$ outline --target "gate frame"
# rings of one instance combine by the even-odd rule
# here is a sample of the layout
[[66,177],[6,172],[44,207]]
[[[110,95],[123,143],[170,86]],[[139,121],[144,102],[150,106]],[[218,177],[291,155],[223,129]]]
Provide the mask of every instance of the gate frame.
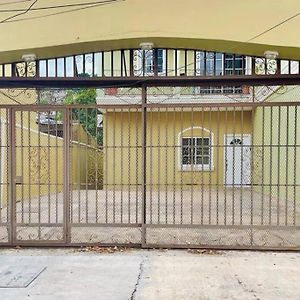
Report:
[[8,207],[10,214],[9,227],[9,244],[12,246],[55,246],[59,246],[61,245],[66,246],[71,242],[70,237],[70,181],[70,111],[68,107],[52,107],[51,110],[63,112],[63,163],[64,167],[63,186],[63,218],[62,222],[63,238],[62,240],[18,240],[16,234],[17,227],[16,212],[16,156],[16,112],[32,111],[37,112],[50,110],[41,105],[33,107],[32,105],[25,105],[20,106],[16,105],[9,107],[9,123],[8,142],[9,151],[8,160],[10,161],[9,168],[9,202]]
[[[81,244],[71,243],[70,202],[70,111],[73,105],[25,105],[0,105],[0,108],[7,108],[9,112],[9,119],[8,146],[9,150],[8,157],[10,162],[9,167],[9,201],[8,205],[10,220],[7,220],[9,237],[8,243],[2,246],[66,246],[99,245],[99,243],[83,243]],[[16,164],[15,125],[15,112],[23,109],[28,110],[63,110],[64,112],[64,183],[64,212],[63,229],[64,237],[63,241],[26,241],[24,242],[16,240],[16,193],[15,170]],[[147,88],[158,86],[215,86],[248,85],[252,86],[263,85],[300,85],[300,74],[287,75],[263,75],[231,76],[209,77],[175,77],[161,78],[157,77],[141,79],[135,78],[71,78],[4,78],[0,79],[0,88],[22,87],[35,88],[43,87],[62,88],[87,87],[85,88],[95,87],[120,86],[125,88],[129,86],[140,87],[142,90],[142,104],[137,105],[142,111],[142,164],[143,168],[142,185],[142,224],[136,224],[136,227],[141,227],[141,244],[118,244],[118,246],[125,246],[146,248],[161,247],[184,248],[210,248],[214,249],[249,250],[300,250],[300,246],[291,248],[279,247],[275,247],[220,246],[182,245],[169,245],[151,244],[147,243],[146,236],[147,228],[172,228],[172,225],[154,224],[147,224],[146,215],[146,202],[147,174],[146,170],[147,152],[147,109],[153,107],[167,108],[178,107],[178,104],[152,104],[147,103]],[[249,107],[278,106],[278,103],[264,103],[247,102],[243,103],[231,103],[221,104],[225,107]],[[181,225],[174,224],[178,228],[198,228],[212,227],[212,225],[193,225],[191,224]],[[201,103],[192,105],[196,107],[218,107],[219,103]],[[234,225],[231,226],[227,225],[226,228],[233,228],[252,227],[247,225],[242,226]],[[289,106],[295,105],[296,102],[284,102],[284,105]],[[190,107],[190,104],[180,104],[180,107]],[[278,226],[278,229],[284,229],[290,227],[288,226]],[[290,226],[299,231],[300,226]],[[103,246],[116,246],[113,243]],[[224,225],[216,225],[219,227],[224,228]],[[105,105],[110,108],[112,105]],[[113,105],[115,108],[119,105]],[[264,229],[269,226],[263,226]],[[254,226],[257,228],[261,226]]]

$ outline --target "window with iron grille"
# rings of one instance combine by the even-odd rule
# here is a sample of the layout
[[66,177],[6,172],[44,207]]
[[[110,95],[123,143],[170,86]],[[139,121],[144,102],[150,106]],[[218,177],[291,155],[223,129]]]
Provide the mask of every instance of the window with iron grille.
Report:
[[[154,73],[155,69],[155,60],[157,59],[157,66],[156,66],[158,74],[163,72],[163,62],[164,58],[163,51],[162,49],[157,49],[155,50],[150,50],[146,52],[145,57],[145,73]],[[154,51],[156,51],[157,58],[155,59],[155,55]]]
[[[246,57],[241,55],[227,54],[223,53],[198,51],[196,57],[196,74],[202,76],[210,76],[233,75],[242,75],[246,74]],[[195,89],[195,93],[202,94],[240,94],[244,92],[241,86],[221,86],[219,87],[200,87]]]
[[211,139],[208,137],[182,137],[181,161],[181,165],[183,170],[191,169],[194,168],[200,170],[209,170],[212,168],[211,157]]

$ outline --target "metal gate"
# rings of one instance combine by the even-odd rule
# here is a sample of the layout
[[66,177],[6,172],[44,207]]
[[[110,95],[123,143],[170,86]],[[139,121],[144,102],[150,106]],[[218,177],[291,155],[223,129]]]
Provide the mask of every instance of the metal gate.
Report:
[[[10,136],[10,142],[9,146],[10,152],[10,179],[13,184],[10,186],[11,214],[11,226],[12,242],[18,244],[35,245],[67,243],[68,221],[68,200],[67,179],[68,173],[67,166],[69,162],[67,147],[68,135],[69,129],[66,127],[68,123],[65,109],[60,109],[52,108],[50,113],[61,116],[61,124],[56,123],[54,128],[49,122],[43,128],[39,121],[42,115],[47,115],[51,114],[42,107],[33,107],[25,106],[21,108],[17,107],[10,108],[10,120],[9,124]],[[58,162],[62,163],[59,169]]]
[[[299,102],[291,98],[287,101],[254,101],[248,93],[240,95],[243,101],[235,102],[207,102],[195,101],[205,92],[192,87],[194,98],[180,87],[143,87],[97,91],[97,104],[43,105],[1,105],[1,192],[0,245],[19,245],[34,246],[45,245],[78,246],[89,245],[147,247],[257,249],[281,249],[300,250],[300,204],[299,161],[300,141]],[[174,95],[181,95],[180,102]]]

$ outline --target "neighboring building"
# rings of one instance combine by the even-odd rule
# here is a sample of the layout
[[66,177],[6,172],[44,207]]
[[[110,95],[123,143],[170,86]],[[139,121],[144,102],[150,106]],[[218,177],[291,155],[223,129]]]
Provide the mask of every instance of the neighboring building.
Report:
[[[279,101],[285,101],[289,98],[280,95],[281,87],[219,86],[221,87],[152,87],[147,89],[147,102],[154,104],[170,104],[170,108],[147,110],[147,145],[150,149],[147,153],[147,183],[157,186],[166,181],[178,186],[197,186],[213,184],[228,186],[248,187],[260,185],[269,181],[259,170],[270,173],[270,159],[265,158],[265,165],[261,167],[261,152],[267,140],[259,140],[259,134],[262,130],[261,108],[242,107],[230,108],[230,103],[244,103],[273,101],[274,97]],[[181,50],[176,51],[159,49],[147,51],[136,50],[134,56],[135,66],[134,71],[136,76],[153,76],[155,69],[155,60],[153,53],[157,51],[158,75],[165,76],[166,73],[185,71],[196,76],[248,75],[252,73],[261,74],[276,74],[278,66],[274,60],[258,59],[238,55],[201,51],[194,52]],[[141,145],[142,135],[141,110],[132,109],[128,111],[120,110],[103,110],[104,119],[103,123],[107,133],[104,137],[104,150],[106,154],[104,162],[104,183],[113,183],[120,186],[129,185],[131,181],[141,184],[142,172],[141,165],[136,168],[132,164],[142,160],[141,150],[136,148]],[[141,90],[136,88],[107,88],[98,90],[98,104],[141,104]],[[290,66],[290,73],[298,72],[299,63],[295,61],[289,64],[282,62],[280,72],[284,74]],[[228,109],[215,107],[207,108],[192,107],[198,103],[229,103]],[[173,109],[171,105],[188,103],[192,106],[183,110]],[[280,126],[290,132],[294,132],[293,123],[288,124],[284,121]],[[270,126],[269,117],[265,116],[264,131]],[[300,98],[300,94],[297,89],[292,98],[297,102]],[[284,164],[287,153],[282,153],[281,159]],[[259,145],[252,154],[252,143]],[[282,142],[273,138],[273,143],[278,144]],[[282,185],[286,177],[282,171]],[[131,161],[123,159],[130,156]],[[164,57],[169,57],[168,63]],[[260,161],[260,168],[256,167]],[[188,61],[195,62],[189,65]],[[122,149],[128,147],[132,150]],[[265,150],[265,156],[269,150]]]

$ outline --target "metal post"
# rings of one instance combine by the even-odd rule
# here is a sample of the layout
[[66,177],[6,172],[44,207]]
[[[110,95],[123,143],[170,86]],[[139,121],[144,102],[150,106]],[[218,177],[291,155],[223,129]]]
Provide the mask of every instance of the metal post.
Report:
[[146,175],[147,159],[146,155],[147,153],[147,147],[146,149],[147,143],[146,144],[147,138],[147,117],[146,119],[147,110],[146,106],[147,100],[147,90],[146,86],[142,86],[142,170],[143,174],[142,179],[142,247],[146,246],[146,193]]
[[64,190],[64,200],[63,204],[64,212],[63,210],[64,216],[64,220],[63,224],[64,228],[63,227],[64,233],[64,239],[66,243],[70,243],[71,241],[70,228],[70,167],[70,128],[71,124],[70,123],[70,110],[69,108],[65,108],[63,112],[64,112],[63,130],[64,134]]
[[130,58],[129,69],[130,69],[129,71],[130,77],[133,77],[134,75],[134,53],[133,49],[130,49],[129,54]]
[[9,151],[8,155],[9,155],[8,159],[9,177],[9,203],[10,215],[9,238],[9,244],[13,245],[15,244],[16,224],[16,214],[15,183],[15,169],[16,165],[15,160],[15,112],[13,108],[9,108],[9,130],[8,134],[9,136],[8,143]]

